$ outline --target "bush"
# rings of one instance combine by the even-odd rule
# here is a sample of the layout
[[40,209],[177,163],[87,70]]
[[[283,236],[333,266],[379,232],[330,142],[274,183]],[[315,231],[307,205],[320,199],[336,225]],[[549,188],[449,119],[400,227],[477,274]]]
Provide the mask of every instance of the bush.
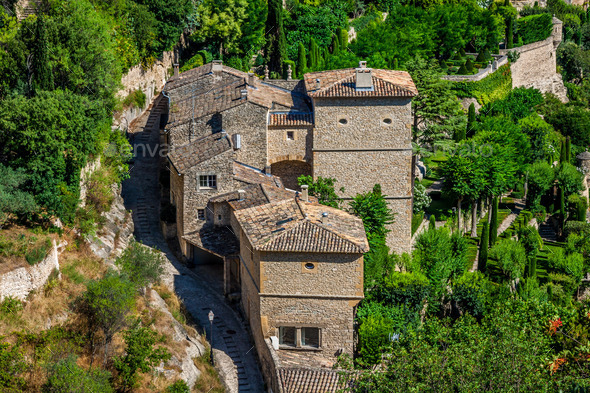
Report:
[[465,67],[467,71],[471,73],[473,71],[474,67],[473,62],[472,63],[471,58],[468,58],[465,64]]
[[459,68],[457,72],[457,75],[467,75],[471,73],[467,70],[465,63],[463,63]]
[[83,393],[87,392],[100,393],[110,393],[114,391],[109,382],[111,375],[108,371],[101,370],[96,368],[88,370],[83,369],[78,365],[74,356],[71,356],[67,358],[50,365],[48,369],[48,377],[47,381],[42,387],[41,391],[44,393]]
[[413,235],[422,223],[424,216],[424,212],[417,212],[419,213],[414,213],[412,216],[412,235]]
[[480,104],[485,105],[493,101],[500,100],[506,98],[510,92],[512,88],[511,70],[509,65],[504,65],[495,72],[487,76],[483,80],[472,82],[456,82],[452,84],[452,90],[461,98],[472,97],[477,99]]
[[121,269],[121,274],[125,277],[138,288],[143,288],[158,281],[163,271],[164,258],[161,253],[137,242],[132,242],[114,263]]
[[135,107],[140,109],[144,108],[146,103],[147,97],[145,93],[141,89],[137,89],[128,94],[128,96],[123,100],[122,104],[124,108]]
[[0,305],[0,312],[3,314],[15,314],[23,310],[23,302],[18,299],[11,296],[6,296]]
[[196,68],[205,64],[205,62],[202,54],[199,52],[192,57],[184,63],[182,67],[180,68],[180,72],[184,72],[194,68]]
[[25,258],[29,265],[34,265],[40,262],[47,256],[49,252],[52,247],[51,239],[47,238],[44,242],[31,250],[28,250],[26,254],[25,253]]
[[24,378],[19,375],[25,370],[27,366],[22,354],[18,351],[18,347],[15,345],[11,347],[8,343],[0,342],[0,391],[5,392],[16,392],[25,391],[26,382]]
[[588,207],[587,198],[583,197],[578,194],[571,194],[567,200],[570,212],[570,219],[577,221],[586,221]]
[[527,261],[525,248],[518,242],[508,238],[509,239],[504,239],[499,242],[491,249],[490,254],[491,257],[497,260],[498,266],[507,279],[512,280],[518,278],[523,277],[525,266]]
[[582,255],[576,252],[566,255],[563,249],[559,248],[549,256],[548,261],[549,267],[558,272],[569,276],[576,280],[579,283],[583,277],[584,273],[584,260]]
[[190,391],[189,387],[185,381],[183,380],[178,380],[166,389],[166,393],[190,393]]
[[465,272],[462,276],[457,279],[452,288],[452,293],[451,297],[455,302],[460,311],[464,313],[467,312],[477,318],[481,318],[485,314],[490,302],[489,297],[490,287],[490,283],[481,272],[475,271],[477,272]]
[[521,18],[517,20],[517,29],[519,37],[525,45],[531,43],[544,40],[552,34],[553,26],[552,15],[545,13],[542,14],[532,15]]

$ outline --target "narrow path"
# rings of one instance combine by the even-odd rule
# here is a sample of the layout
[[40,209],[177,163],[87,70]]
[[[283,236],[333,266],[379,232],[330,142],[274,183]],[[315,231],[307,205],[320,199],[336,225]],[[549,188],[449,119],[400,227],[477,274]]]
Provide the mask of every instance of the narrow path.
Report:
[[[139,242],[161,250],[167,259],[165,281],[174,288],[176,292],[184,302],[187,309],[204,330],[207,337],[211,344],[211,328],[213,339],[213,352],[216,368],[228,392],[264,392],[264,384],[258,363],[257,354],[250,339],[247,325],[226,302],[222,295],[213,289],[219,285],[213,281],[217,276],[195,273],[178,261],[169,248],[161,232],[159,223],[160,190],[158,182],[158,173],[160,164],[159,145],[159,122],[161,105],[157,97],[152,108],[134,122],[130,130],[130,137],[136,156],[130,171],[131,178],[124,182],[122,195],[127,209],[131,210],[135,226],[135,237]],[[215,314],[212,327],[207,317],[210,310]]]

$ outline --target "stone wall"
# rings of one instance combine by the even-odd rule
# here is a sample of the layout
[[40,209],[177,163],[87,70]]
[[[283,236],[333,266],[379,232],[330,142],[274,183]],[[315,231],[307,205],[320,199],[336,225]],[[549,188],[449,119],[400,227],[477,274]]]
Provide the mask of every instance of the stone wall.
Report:
[[[537,3],[542,7],[546,7],[548,1],[544,0],[510,0],[511,4],[518,10],[522,10],[525,6],[529,6],[531,7],[536,3]],[[568,2],[568,0],[565,1]]]
[[[472,82],[479,81],[483,79],[494,72],[498,70],[498,68],[508,63],[508,58],[505,54],[501,56],[494,56],[494,61],[485,68],[480,69],[477,74],[471,75],[446,75],[441,78],[448,80],[455,82]],[[477,55],[476,53],[471,55]]]
[[[312,157],[313,134],[313,130],[311,126],[308,127],[268,127],[267,137],[268,141],[267,151],[269,164],[273,164],[280,161],[291,161],[296,160],[310,162]],[[292,133],[293,139],[288,139],[288,133]]]
[[53,240],[53,246],[47,256],[40,262],[33,266],[21,267],[1,275],[0,276],[0,302],[5,298],[10,296],[24,301],[30,292],[42,288],[51,274],[55,270],[59,270],[59,263],[58,259],[59,253],[55,240]]
[[519,53],[520,55],[517,61],[511,63],[512,87],[533,87],[543,92],[547,92],[555,94],[559,99],[565,102],[567,101],[567,92],[563,84],[562,77],[557,71],[556,62],[556,49],[561,41],[562,29],[562,23],[554,17],[554,30],[552,35],[545,40],[525,45],[509,50],[505,49],[500,50],[500,54],[507,54],[510,50]]

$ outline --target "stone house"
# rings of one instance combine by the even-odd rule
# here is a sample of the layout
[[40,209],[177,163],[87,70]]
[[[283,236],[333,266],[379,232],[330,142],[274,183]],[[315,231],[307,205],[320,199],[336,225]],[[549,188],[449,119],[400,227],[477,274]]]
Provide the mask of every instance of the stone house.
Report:
[[391,250],[398,252],[410,252],[412,201],[411,99],[418,93],[408,72],[371,69],[363,62],[356,68],[305,74],[305,80],[261,80],[253,74],[242,72],[214,62],[174,76],[165,86],[163,93],[168,99],[169,112],[165,128],[171,166],[171,201],[177,208],[178,235],[182,251],[187,258],[194,258],[200,246],[194,235],[205,225],[207,201],[212,197],[240,188],[242,183],[234,177],[235,162],[267,176],[271,174],[287,188],[298,189],[297,178],[301,175],[336,178],[338,191],[345,203],[359,193],[371,190],[379,182],[396,217],[387,240]]

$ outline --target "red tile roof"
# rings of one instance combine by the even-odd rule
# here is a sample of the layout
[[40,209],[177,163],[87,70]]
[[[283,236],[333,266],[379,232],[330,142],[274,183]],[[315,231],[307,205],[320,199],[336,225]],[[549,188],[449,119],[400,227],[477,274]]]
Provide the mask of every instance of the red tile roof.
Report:
[[313,113],[270,113],[268,125],[271,126],[313,126]]
[[[412,97],[418,94],[416,87],[410,75],[404,71],[400,71],[377,69],[371,69],[373,86],[373,90],[369,91],[365,90],[356,90],[355,85],[355,68],[325,71],[305,74],[305,84],[308,95],[312,97],[408,97]],[[321,80],[318,88],[317,79]]]

